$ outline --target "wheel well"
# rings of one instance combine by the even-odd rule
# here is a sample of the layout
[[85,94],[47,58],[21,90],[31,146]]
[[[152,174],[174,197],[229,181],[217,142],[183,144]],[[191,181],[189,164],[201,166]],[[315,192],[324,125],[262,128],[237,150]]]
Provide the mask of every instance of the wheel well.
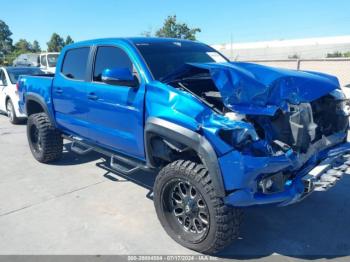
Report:
[[169,139],[156,134],[149,134],[148,138],[149,142],[148,145],[150,146],[149,153],[149,159],[153,166],[158,167],[162,167],[171,162],[181,159],[186,160],[190,160],[194,162],[204,164],[197,152],[191,148],[175,140]]
[[6,110],[7,108],[7,104],[10,99],[11,99],[8,95],[7,97],[6,95],[5,104]]
[[28,117],[33,114],[38,113],[45,112],[44,108],[41,105],[41,104],[35,101],[31,100],[30,100],[28,101],[27,102],[26,107],[27,115]]

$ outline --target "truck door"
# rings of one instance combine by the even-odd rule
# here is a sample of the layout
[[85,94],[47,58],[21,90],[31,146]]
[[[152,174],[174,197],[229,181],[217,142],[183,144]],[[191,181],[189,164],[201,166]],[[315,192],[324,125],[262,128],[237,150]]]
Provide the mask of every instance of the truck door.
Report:
[[92,80],[87,91],[89,99],[89,114],[88,119],[90,127],[90,137],[100,144],[115,150],[144,160],[143,129],[144,99],[145,87],[144,82],[140,80],[140,84],[136,87],[132,87],[116,84],[107,84],[103,82],[101,77],[102,73],[105,69],[117,69],[127,68],[136,75],[139,75],[134,66],[134,63],[127,53],[123,48],[115,46],[98,46],[95,51],[94,64],[92,71]]
[[54,78],[52,90],[52,96],[54,109],[56,117],[56,121],[59,126],[69,132],[86,138],[89,137],[88,122],[87,123],[88,110],[87,87],[88,83],[86,81],[90,47],[79,47],[67,51],[64,58],[60,72],[57,72]]

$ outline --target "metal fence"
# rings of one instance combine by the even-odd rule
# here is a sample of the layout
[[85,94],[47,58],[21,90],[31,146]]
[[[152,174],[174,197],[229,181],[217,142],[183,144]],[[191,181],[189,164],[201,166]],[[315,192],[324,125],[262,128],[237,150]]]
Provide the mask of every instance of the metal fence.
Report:
[[326,58],[324,59],[297,59],[275,60],[248,60],[250,61],[245,60],[244,62],[250,62],[265,65],[276,67],[291,69],[301,70],[314,71],[325,73],[337,76],[342,87],[343,86],[350,85],[350,58]]

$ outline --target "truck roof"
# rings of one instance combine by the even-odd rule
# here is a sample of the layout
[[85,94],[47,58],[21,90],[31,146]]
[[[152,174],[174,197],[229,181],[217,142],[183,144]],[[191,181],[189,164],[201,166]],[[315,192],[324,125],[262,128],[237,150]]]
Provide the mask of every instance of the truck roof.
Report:
[[117,41],[120,42],[130,43],[134,44],[147,43],[152,43],[171,42],[175,42],[173,41],[180,42],[194,42],[190,40],[171,38],[150,37],[126,37],[124,38],[105,38],[95,39],[77,42],[72,44],[68,45],[69,48],[82,46],[85,45],[90,45],[102,43],[111,42],[112,43]]

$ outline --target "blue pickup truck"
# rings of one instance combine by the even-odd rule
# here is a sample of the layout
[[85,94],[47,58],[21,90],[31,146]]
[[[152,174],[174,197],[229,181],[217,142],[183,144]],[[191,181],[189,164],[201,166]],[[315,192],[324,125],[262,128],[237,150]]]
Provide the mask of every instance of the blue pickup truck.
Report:
[[46,163],[57,160],[62,156],[63,139],[71,140],[71,150],[82,155],[94,149],[110,157],[110,167],[120,173],[131,174],[140,170],[157,171],[154,187],[154,203],[157,215],[163,227],[173,239],[184,246],[197,251],[210,254],[222,249],[238,236],[243,207],[267,204],[284,206],[298,202],[315,191],[323,191],[333,186],[344,174],[348,172],[350,145],[347,141],[348,119],[349,111],[348,104],[335,77],[315,72],[295,71],[268,67],[251,63],[231,62],[216,50],[202,43],[184,40],[160,38],[113,38],[80,42],[65,47],[60,54],[55,75],[35,76],[22,76],[19,80],[20,109],[28,115],[27,134],[30,148],[34,156],[39,162]]

